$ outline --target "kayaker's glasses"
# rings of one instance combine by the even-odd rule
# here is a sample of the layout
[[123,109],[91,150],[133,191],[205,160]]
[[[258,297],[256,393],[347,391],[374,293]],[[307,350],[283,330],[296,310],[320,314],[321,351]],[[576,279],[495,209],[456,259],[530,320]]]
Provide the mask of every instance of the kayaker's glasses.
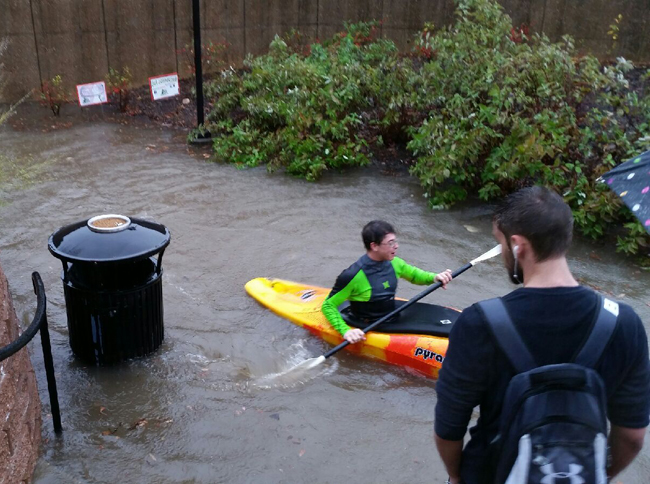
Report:
[[387,245],[391,248],[398,246],[398,243],[397,239],[393,239],[386,242],[383,242],[379,245]]

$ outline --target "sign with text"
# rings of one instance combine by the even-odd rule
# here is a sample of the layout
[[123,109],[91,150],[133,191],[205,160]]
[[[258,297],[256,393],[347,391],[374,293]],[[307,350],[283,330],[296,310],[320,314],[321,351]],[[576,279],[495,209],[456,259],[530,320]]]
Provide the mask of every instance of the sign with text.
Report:
[[179,85],[177,73],[173,73],[149,78],[152,100],[158,100],[179,95]]
[[81,107],[87,106],[106,103],[107,101],[105,82],[101,81],[99,82],[76,85],[78,95],[79,103]]

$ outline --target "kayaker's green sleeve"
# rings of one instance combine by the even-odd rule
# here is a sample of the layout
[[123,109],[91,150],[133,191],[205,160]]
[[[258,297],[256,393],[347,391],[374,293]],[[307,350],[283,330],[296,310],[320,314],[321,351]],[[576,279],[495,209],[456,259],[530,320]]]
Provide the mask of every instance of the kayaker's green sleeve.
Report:
[[392,261],[393,267],[398,278],[402,278],[414,284],[421,285],[429,285],[433,283],[437,273],[428,272],[408,264],[403,260],[395,256]]
[[353,275],[349,269],[340,274],[333,288],[323,303],[321,309],[322,312],[331,325],[342,335],[352,328],[346,324],[337,308],[344,302],[349,300],[362,301],[369,301],[372,291],[369,282],[363,271],[359,270]]

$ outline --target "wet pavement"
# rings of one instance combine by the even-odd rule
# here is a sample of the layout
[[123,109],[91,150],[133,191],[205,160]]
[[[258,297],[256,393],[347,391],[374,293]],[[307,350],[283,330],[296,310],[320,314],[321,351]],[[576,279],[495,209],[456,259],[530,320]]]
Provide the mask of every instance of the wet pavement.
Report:
[[[39,338],[29,345],[44,407],[43,444],[34,483],[367,483],[444,482],[446,475],[432,440],[435,382],[400,368],[341,352],[320,366],[312,378],[294,386],[263,389],[254,385],[257,378],[328,350],[330,346],[267,310],[246,295],[243,285],[253,277],[277,277],[330,287],[340,271],[364,253],[359,230],[369,219],[384,218],[397,227],[400,243],[399,255],[414,265],[430,270],[455,269],[493,247],[489,205],[469,205],[449,211],[429,211],[417,182],[407,176],[383,177],[376,168],[329,174],[318,184],[266,172],[265,168],[239,170],[232,166],[207,162],[204,150],[187,148],[183,131],[93,122],[53,131],[0,129],[1,167],[15,182],[0,181],[0,261],[8,279],[18,317],[27,327],[35,309],[30,273],[38,270],[45,284],[64,432],[60,438],[53,433]],[[154,355],[108,368],[89,367],[72,356],[68,341],[60,262],[47,252],[47,238],[59,227],[103,213],[116,213],[154,220],[167,226],[173,236],[164,258],[165,343]],[[606,245],[576,242],[569,263],[578,279],[630,303],[650,325],[650,276]],[[429,295],[426,301],[463,308],[479,300],[504,294],[512,289],[498,258],[465,272],[445,290]],[[650,444],[619,480],[626,484],[650,481],[650,448]],[[399,296],[415,296],[422,288],[401,282]]]

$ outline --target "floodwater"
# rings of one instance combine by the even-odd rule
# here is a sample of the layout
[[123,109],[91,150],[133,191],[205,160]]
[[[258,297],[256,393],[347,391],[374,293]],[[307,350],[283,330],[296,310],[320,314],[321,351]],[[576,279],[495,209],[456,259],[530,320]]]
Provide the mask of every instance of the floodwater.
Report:
[[[292,386],[259,388],[257,379],[328,351],[330,346],[260,306],[245,293],[243,285],[255,276],[277,277],[330,287],[340,271],[364,253],[359,233],[365,222],[378,217],[395,223],[400,238],[399,255],[414,265],[430,270],[455,269],[492,248],[489,206],[467,206],[449,211],[429,211],[416,181],[407,176],[384,176],[375,168],[328,175],[317,184],[270,173],[263,168],[239,170],[232,166],[206,162],[204,149],[187,149],[183,132],[96,122],[48,132],[37,130],[17,132],[5,127],[0,133],[2,156],[18,163],[21,182],[0,186],[0,261],[8,279],[17,313],[24,327],[32,320],[35,304],[30,273],[37,270],[44,280],[64,432],[59,438],[53,432],[39,337],[30,346],[44,409],[43,442],[34,483],[369,483],[444,482],[446,475],[432,443],[435,382],[397,367],[341,352],[318,367],[310,377]],[[88,367],[76,359],[69,348],[60,264],[47,250],[48,235],[63,226],[105,212],[152,219],[167,226],[173,236],[164,258],[165,342],[154,355],[109,368]],[[631,304],[650,324],[650,276],[606,246],[577,242],[569,260],[576,277]],[[512,289],[498,258],[467,271],[447,288],[427,296],[427,301],[463,308],[483,298],[503,295]],[[649,444],[619,480],[626,484],[645,483],[650,480],[650,448]],[[411,297],[423,289],[401,282],[399,296]]]

